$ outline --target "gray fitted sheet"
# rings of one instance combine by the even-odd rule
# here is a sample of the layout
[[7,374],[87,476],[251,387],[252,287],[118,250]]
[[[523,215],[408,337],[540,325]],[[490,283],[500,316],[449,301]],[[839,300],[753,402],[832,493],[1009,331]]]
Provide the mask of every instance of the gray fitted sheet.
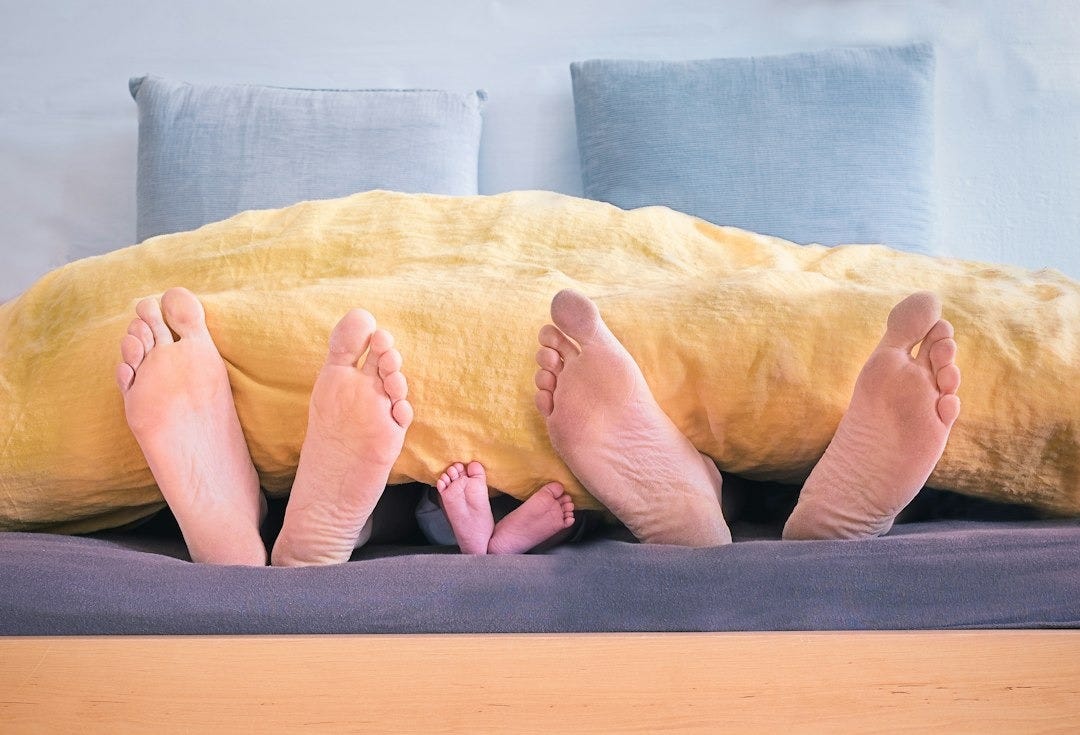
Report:
[[0,533],[0,635],[531,632],[1022,628],[1080,626],[1080,520],[948,519],[899,524],[885,537],[855,541],[780,542],[778,524],[734,523],[735,544],[722,548],[694,549],[632,543],[619,529],[595,532],[583,541],[538,554],[496,557],[464,557],[451,547],[378,543],[358,550],[350,562],[329,567],[296,569],[220,567],[191,564],[174,529],[141,529],[82,537],[21,533]]

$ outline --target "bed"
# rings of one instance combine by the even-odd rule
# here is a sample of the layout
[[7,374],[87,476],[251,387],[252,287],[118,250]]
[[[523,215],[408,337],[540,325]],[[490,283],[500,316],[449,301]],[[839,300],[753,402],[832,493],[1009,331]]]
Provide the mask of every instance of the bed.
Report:
[[[472,558],[422,540],[411,512],[424,486],[398,485],[378,506],[382,533],[344,565],[290,570],[191,565],[174,521],[165,510],[131,527],[76,535],[0,532],[2,719],[15,730],[57,727],[206,729],[257,721],[268,727],[380,730],[664,730],[769,729],[794,722],[813,728],[864,729],[870,719],[886,729],[1068,729],[1080,714],[1080,519],[927,489],[887,536],[859,541],[783,542],[778,535],[798,488],[728,477],[728,511],[736,544],[708,550],[641,544],[615,523],[595,529],[579,542],[534,555]],[[917,45],[687,64],[598,61],[573,65],[572,74],[586,195],[628,208],[660,204],[802,242],[887,242],[902,250],[927,250],[931,217],[929,117],[933,104],[933,49]],[[484,94],[404,91],[343,92],[190,85],[156,76],[130,82],[140,112],[138,240],[188,229],[243,211],[376,188],[474,195]],[[734,105],[715,122],[723,130],[739,128],[740,109],[783,109],[774,119],[798,119],[816,132],[801,138],[784,129],[758,129],[748,144],[726,145],[704,136],[723,156],[702,158],[701,130],[667,115],[680,104],[696,122],[717,110],[695,96],[641,107],[641,89],[713,89],[718,80],[748,90],[759,107]],[[230,155],[261,135],[307,140],[299,160]],[[828,83],[827,105],[793,96],[792,73]],[[367,144],[343,148],[336,122],[350,118],[370,121]],[[823,160],[819,147],[854,137],[853,158]],[[758,201],[731,193],[750,178],[762,196]],[[265,530],[272,539],[284,505],[276,501]],[[778,214],[759,202],[782,196],[790,203]]]

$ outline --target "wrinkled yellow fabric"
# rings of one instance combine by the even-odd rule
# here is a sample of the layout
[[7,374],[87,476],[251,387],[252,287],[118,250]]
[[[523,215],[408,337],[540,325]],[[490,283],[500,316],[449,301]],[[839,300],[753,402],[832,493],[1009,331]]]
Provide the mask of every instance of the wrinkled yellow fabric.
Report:
[[823,452],[848,402],[857,373],[882,333],[890,307],[914,290],[937,291],[957,332],[963,411],[930,485],[994,499],[1028,503],[1057,512],[1080,512],[1080,286],[1062,275],[903,253],[877,246],[809,247],[710,224],[660,207],[625,212],[604,204],[543,192],[464,198],[373,192],[268,211],[248,212],[192,232],[166,236],[57,269],[0,311],[0,528],[88,531],[126,523],[161,507],[162,499],[126,423],[114,376],[119,344],[139,299],[183,284],[203,301],[210,330],[226,363],[242,425],[262,483],[273,494],[288,492],[305,429],[308,398],[333,325],[349,307],[364,307],[397,337],[416,415],[390,481],[433,481],[450,461],[482,460],[492,486],[522,498],[552,478],[564,482],[580,505],[596,507],[553,452],[534,402],[535,340],[556,291],[573,286],[595,299],[606,321],[639,363],[659,403],[696,446],[728,471],[759,478],[801,482]]

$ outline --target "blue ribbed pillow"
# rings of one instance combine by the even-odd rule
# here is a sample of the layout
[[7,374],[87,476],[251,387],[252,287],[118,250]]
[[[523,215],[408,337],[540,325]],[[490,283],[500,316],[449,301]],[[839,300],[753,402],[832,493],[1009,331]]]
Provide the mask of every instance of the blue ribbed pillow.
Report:
[[585,196],[628,208],[662,204],[720,224],[731,225],[804,243],[881,243],[904,250],[932,251],[933,48],[922,44],[900,47],[842,49],[780,56],[676,62],[597,60],[574,63],[571,68]]
[[246,210],[285,206],[301,200],[336,197],[371,189],[463,195],[476,194],[483,92],[463,94],[432,90],[312,90],[243,85],[194,85],[152,76],[131,78],[129,87],[139,109],[137,196],[137,240],[155,235],[192,229]]

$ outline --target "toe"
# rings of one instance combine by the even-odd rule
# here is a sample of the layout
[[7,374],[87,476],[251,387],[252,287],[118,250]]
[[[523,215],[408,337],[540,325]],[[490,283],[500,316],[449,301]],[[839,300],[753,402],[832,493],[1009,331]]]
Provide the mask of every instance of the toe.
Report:
[[933,326],[923,339],[919,348],[917,358],[924,366],[930,366],[931,351],[938,343],[944,340],[951,340],[954,332],[952,325],[947,320],[940,319]]
[[122,362],[117,365],[115,373],[117,384],[122,393],[126,393],[133,383],[135,376],[135,372],[127,362]]
[[142,344],[147,353],[154,347],[154,338],[153,333],[148,324],[138,317],[129,324],[128,330],[128,334],[139,340]]
[[161,301],[161,309],[165,321],[173,331],[177,333],[181,338],[189,338],[207,334],[204,309],[194,294],[185,288],[176,287],[170,289],[163,294]]
[[394,372],[382,378],[383,388],[391,403],[395,403],[404,399],[407,395],[407,381],[405,375],[400,372]]
[[936,374],[936,381],[939,392],[944,395],[954,394],[958,391],[961,380],[961,374],[959,368],[954,364],[948,364],[939,370]]
[[136,313],[152,332],[155,344],[168,344],[174,342],[172,334],[165,322],[160,306],[157,300],[153,298],[144,298],[137,303]]
[[466,469],[468,476],[472,478],[477,478],[482,480],[486,480],[486,474],[485,469],[481,463],[477,461],[471,461]]
[[361,356],[368,348],[372,335],[375,331],[375,318],[368,312],[361,309],[352,309],[344,315],[334,328],[330,336],[327,364],[342,366],[356,366]]
[[932,292],[917,292],[904,299],[893,308],[888,317],[886,331],[881,343],[890,347],[904,349],[909,352],[926,337],[940,317],[941,311],[940,299]]
[[391,409],[391,416],[400,427],[407,429],[412,423],[414,416],[414,410],[409,401],[403,399],[394,402]]
[[559,354],[560,358],[577,354],[580,350],[566,335],[555,326],[549,324],[542,327],[538,335],[538,340],[541,345],[554,351]]
[[953,394],[941,396],[938,402],[937,407],[938,414],[941,420],[947,427],[951,427],[959,416],[961,404],[959,398]]
[[379,374],[379,364],[385,354],[393,348],[394,342],[393,336],[385,330],[381,329],[377,329],[371,336],[370,343],[370,348],[367,356],[361,369],[366,374],[374,376]]
[[598,309],[594,303],[582,293],[569,289],[564,289],[554,296],[551,306],[551,317],[557,327],[568,336],[583,345],[603,336],[606,331]]
[[936,373],[945,367],[954,363],[957,352],[957,344],[952,338],[939,340],[928,349],[930,368]]
[[446,468],[439,479],[443,484],[448,486],[460,477],[464,471],[464,466],[460,463],[453,463]]
[[545,418],[550,417],[554,409],[554,404],[553,395],[550,391],[540,390],[536,393],[535,400],[535,405],[540,414]]
[[534,380],[535,386],[540,390],[551,392],[555,390],[557,384],[557,380],[554,374],[547,370],[539,370],[535,373]]
[[558,499],[564,495],[565,491],[563,485],[558,482],[552,481],[542,486],[537,492],[547,493],[553,498]]
[[403,364],[403,360],[400,352],[395,349],[389,349],[384,352],[378,358],[378,370],[380,377],[384,378],[393,373],[400,372]]
[[561,371],[564,365],[561,355],[554,349],[547,347],[541,347],[537,352],[535,356],[535,360],[538,366],[556,375]]
[[146,355],[146,351],[145,346],[141,340],[134,336],[127,334],[122,338],[120,348],[123,362],[129,366],[133,372],[138,369]]

